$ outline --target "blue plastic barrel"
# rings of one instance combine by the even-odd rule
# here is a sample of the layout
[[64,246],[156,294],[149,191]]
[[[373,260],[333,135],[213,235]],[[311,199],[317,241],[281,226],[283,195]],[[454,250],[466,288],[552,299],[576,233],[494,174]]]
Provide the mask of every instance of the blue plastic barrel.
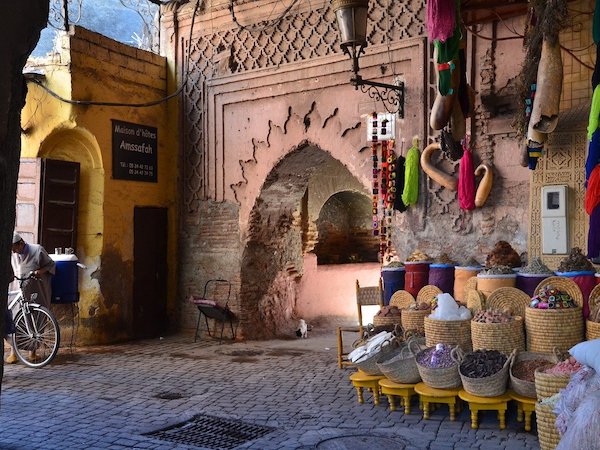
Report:
[[384,305],[388,305],[390,300],[392,296],[396,291],[404,289],[405,281],[405,267],[388,267],[390,268],[383,267],[381,271],[381,275],[383,280],[384,296]]
[[51,258],[56,262],[56,270],[51,282],[52,291],[51,302],[57,304],[61,304],[74,303],[79,301],[78,281],[78,259],[75,255],[57,254],[50,254]]

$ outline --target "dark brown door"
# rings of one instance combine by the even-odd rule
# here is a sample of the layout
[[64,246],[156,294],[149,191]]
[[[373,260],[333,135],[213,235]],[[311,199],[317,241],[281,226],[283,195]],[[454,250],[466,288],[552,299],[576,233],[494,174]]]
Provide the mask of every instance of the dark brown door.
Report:
[[167,209],[154,207],[135,207],[134,212],[134,272],[133,295],[133,326],[134,336],[138,338],[145,338],[156,337],[166,329],[167,271]]
[[79,195],[80,164],[75,162],[46,159],[42,159],[41,172],[41,198],[39,231],[40,233],[39,242],[49,253],[53,253],[55,248],[71,248],[76,249],[77,241],[77,227]]

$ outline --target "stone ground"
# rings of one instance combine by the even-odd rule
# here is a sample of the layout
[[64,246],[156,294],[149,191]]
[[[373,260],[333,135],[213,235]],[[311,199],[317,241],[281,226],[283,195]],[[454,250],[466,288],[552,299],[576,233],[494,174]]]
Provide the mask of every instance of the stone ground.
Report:
[[[464,408],[457,421],[449,421],[446,408],[435,411],[429,420],[423,420],[415,399],[410,416],[399,411],[389,412],[385,398],[379,407],[375,407],[369,394],[365,395],[365,405],[358,404],[355,392],[348,379],[352,369],[338,370],[336,363],[336,339],[333,331],[313,330],[308,339],[275,340],[266,342],[225,342],[221,345],[209,338],[193,343],[192,332],[163,338],[102,347],[72,348],[66,345],[50,365],[41,369],[30,369],[20,364],[6,365],[0,400],[0,450],[129,449],[322,449],[422,449],[439,450],[462,449],[534,449],[539,447],[535,433],[524,432],[522,424],[516,422],[514,406],[509,412],[506,431],[499,431],[495,414],[484,412],[479,430],[471,430],[468,409]],[[213,440],[205,434],[213,422],[213,417],[238,420],[247,424],[270,427],[262,430],[249,429],[257,438],[238,444],[244,436],[233,431],[247,428],[237,423],[226,423]],[[187,426],[175,434],[183,435],[179,443],[160,439],[146,434],[195,418],[199,426]],[[224,435],[233,436],[230,442]]]

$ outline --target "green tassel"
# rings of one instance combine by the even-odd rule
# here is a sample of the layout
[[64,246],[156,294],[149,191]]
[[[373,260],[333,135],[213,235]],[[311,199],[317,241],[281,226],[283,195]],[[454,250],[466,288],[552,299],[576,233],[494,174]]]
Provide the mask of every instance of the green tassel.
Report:
[[600,84],[594,90],[592,99],[587,132],[588,130],[588,140],[592,141],[592,136],[598,127],[600,115]]
[[418,148],[414,146],[408,150],[405,165],[405,177],[402,198],[403,203],[408,206],[416,204],[418,199],[419,183],[419,166],[420,154]]

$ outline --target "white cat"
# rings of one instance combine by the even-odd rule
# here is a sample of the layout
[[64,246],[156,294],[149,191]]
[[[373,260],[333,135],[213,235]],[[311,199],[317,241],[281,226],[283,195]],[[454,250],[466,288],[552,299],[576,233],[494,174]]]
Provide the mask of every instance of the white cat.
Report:
[[303,338],[307,338],[308,329],[308,325],[304,319],[300,319],[299,322],[299,328],[296,332],[297,336]]

